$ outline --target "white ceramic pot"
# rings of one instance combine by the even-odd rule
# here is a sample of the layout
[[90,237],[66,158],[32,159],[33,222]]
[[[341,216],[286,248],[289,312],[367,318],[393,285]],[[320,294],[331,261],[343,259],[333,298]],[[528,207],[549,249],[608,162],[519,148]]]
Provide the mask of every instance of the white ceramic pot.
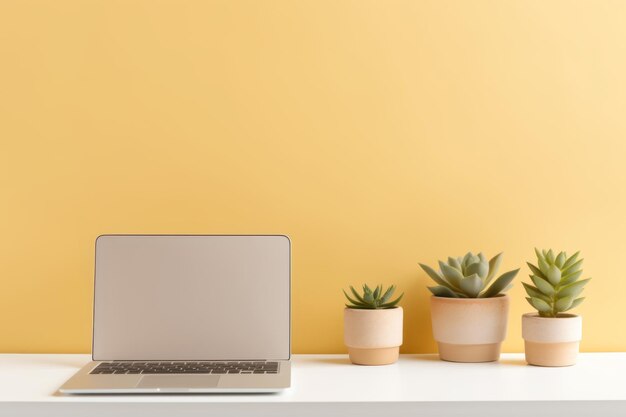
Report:
[[496,361],[500,358],[501,342],[506,338],[509,306],[509,299],[507,295],[488,298],[448,298],[431,296],[431,312],[433,335],[438,345],[439,355],[442,360],[457,362],[483,362]]
[[390,309],[381,309],[377,310],[344,308],[344,341],[348,349],[350,359],[353,363],[361,365],[385,365],[398,361],[399,351],[403,338],[403,311],[402,306]]
[[547,366],[570,366],[576,363],[579,350],[579,344],[582,337],[582,316],[570,314],[563,314],[555,318],[540,317],[537,313],[529,313],[522,316],[522,333],[525,343],[525,352],[526,360],[530,365]]

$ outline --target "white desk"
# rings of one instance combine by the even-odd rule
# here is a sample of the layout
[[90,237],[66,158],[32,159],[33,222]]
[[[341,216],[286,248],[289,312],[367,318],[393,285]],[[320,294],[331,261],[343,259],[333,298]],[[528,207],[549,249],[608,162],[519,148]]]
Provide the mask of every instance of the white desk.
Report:
[[566,368],[542,368],[526,366],[521,354],[504,354],[500,363],[474,364],[458,364],[439,361],[435,355],[404,355],[398,364],[380,367],[365,367],[350,365],[345,355],[295,355],[292,373],[292,388],[279,394],[235,395],[181,395],[67,396],[56,394],[57,388],[89,359],[89,355],[59,354],[0,354],[0,416],[92,417],[107,416],[287,416],[291,417],[308,416],[360,416],[464,416],[522,416],[527,417],[550,416],[583,417],[626,416],[626,353],[589,353],[581,355],[577,366]]

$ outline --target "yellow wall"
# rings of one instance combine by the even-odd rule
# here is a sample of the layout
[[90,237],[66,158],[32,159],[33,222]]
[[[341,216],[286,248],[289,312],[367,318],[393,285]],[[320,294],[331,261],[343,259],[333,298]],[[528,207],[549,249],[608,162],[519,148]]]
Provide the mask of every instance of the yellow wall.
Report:
[[[433,352],[425,275],[416,265],[473,249],[490,255],[505,250],[504,269],[518,267],[533,256],[533,246],[584,251],[587,275],[594,277],[580,311],[585,319],[583,350],[626,350],[626,334],[612,327],[626,315],[624,263],[626,226],[626,1],[516,1],[168,0],[21,1],[1,0],[0,15],[0,352],[77,352],[90,350],[93,242],[100,233],[287,233],[293,241],[293,347],[295,352],[342,352],[342,288],[351,283],[396,283],[405,293],[405,352]],[[507,351],[521,351],[520,314],[529,311],[519,281],[514,289]]]

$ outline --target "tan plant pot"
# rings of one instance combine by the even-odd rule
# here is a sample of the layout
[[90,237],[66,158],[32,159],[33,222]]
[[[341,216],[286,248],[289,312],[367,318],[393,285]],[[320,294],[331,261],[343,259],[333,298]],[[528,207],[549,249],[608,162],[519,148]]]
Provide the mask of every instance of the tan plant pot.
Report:
[[537,313],[527,313],[522,316],[522,335],[525,341],[525,351],[526,361],[531,365],[555,367],[575,365],[579,350],[579,344],[582,337],[582,316],[570,314],[563,314],[555,318],[540,317]]
[[400,306],[392,309],[373,310],[344,308],[344,339],[352,363],[362,365],[384,365],[393,363],[398,360],[399,352],[403,337],[403,310]]
[[488,298],[448,298],[431,296],[431,311],[433,335],[438,345],[440,359],[447,361],[460,362],[485,362],[496,361],[500,358],[501,344],[506,337],[509,306],[509,299],[507,295]]

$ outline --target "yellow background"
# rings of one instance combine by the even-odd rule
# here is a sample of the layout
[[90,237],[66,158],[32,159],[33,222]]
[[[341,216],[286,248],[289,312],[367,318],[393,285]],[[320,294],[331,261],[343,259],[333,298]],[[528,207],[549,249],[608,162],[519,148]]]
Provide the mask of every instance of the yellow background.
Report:
[[[405,293],[405,352],[433,352],[426,285],[431,283],[416,264],[480,249],[490,256],[505,250],[503,272],[533,258],[533,246],[584,251],[586,275],[594,277],[579,312],[585,316],[583,350],[626,350],[626,332],[615,330],[626,315],[624,261],[626,250],[626,1],[515,1],[169,0],[66,0],[50,1],[0,0],[0,352],[84,352],[90,349],[93,254],[94,238],[101,233],[286,233],[293,242],[293,351],[298,352],[342,352],[342,288],[358,283],[396,283]],[[529,311],[519,280],[514,288],[507,351],[521,351],[520,314]]]

